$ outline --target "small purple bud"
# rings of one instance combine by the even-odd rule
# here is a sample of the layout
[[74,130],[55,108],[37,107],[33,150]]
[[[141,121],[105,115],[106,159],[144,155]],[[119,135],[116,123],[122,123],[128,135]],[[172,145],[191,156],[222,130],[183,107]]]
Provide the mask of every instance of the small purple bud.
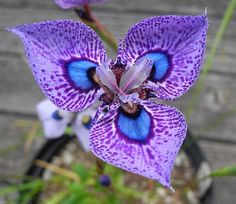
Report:
[[101,185],[106,187],[110,186],[111,182],[111,180],[109,176],[107,175],[103,175],[105,174],[99,176],[99,180]]

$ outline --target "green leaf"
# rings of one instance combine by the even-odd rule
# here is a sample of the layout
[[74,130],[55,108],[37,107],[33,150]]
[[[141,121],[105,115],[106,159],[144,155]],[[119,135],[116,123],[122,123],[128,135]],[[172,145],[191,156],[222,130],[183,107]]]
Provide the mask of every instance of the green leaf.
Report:
[[72,168],[73,168],[74,171],[78,174],[81,179],[81,181],[84,181],[89,178],[90,174],[90,171],[83,165],[79,163],[75,163],[77,164],[74,164]]
[[23,191],[27,190],[38,189],[42,187],[43,186],[43,182],[40,180],[34,180],[36,181],[29,182],[22,184],[14,185],[3,188],[0,189],[0,196],[3,195],[8,194],[19,191]]
[[221,177],[236,176],[236,165],[232,165],[234,166],[231,166],[220,168],[216,170],[215,170],[211,173],[210,174],[205,176],[201,178],[196,181],[198,183],[205,180],[206,179],[208,179],[210,177]]
[[73,131],[71,127],[67,127],[65,131],[65,134],[68,135],[72,135],[73,133]]
[[220,168],[212,172],[208,177],[219,177],[232,176],[236,176],[236,165],[232,165],[234,166],[231,166]]
[[52,196],[42,203],[45,204],[57,204],[62,202],[62,200],[66,198],[68,194],[68,192],[62,191],[60,192],[54,193]]

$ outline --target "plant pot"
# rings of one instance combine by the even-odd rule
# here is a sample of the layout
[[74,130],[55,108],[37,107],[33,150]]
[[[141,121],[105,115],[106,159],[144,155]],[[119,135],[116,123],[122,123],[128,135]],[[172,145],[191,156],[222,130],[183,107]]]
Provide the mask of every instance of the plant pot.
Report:
[[[182,147],[182,150],[185,154],[190,162],[193,169],[198,177],[203,177],[209,173],[210,169],[205,157],[197,143],[197,140],[188,132],[186,139]],[[77,139],[73,136],[65,135],[57,139],[48,140],[40,150],[34,159],[41,160],[45,161],[49,163],[64,150],[65,146]],[[211,204],[213,195],[212,184],[211,180],[207,180],[200,183],[198,187],[199,199],[199,203],[206,204]],[[45,174],[45,169],[38,166],[33,161],[26,173],[26,177],[27,176],[34,178],[43,178],[44,172]],[[38,202],[39,195],[35,195],[28,204],[38,204],[41,202]],[[27,183],[27,180],[23,181]],[[18,203],[21,203],[20,199]],[[22,193],[27,193],[26,191]]]

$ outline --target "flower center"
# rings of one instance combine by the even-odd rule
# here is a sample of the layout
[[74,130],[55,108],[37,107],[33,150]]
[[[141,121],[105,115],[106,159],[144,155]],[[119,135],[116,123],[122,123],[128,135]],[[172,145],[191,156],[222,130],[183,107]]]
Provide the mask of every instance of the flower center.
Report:
[[137,103],[141,95],[140,93],[142,89],[141,87],[144,82],[150,75],[153,64],[152,60],[144,57],[135,62],[132,66],[128,65],[124,65],[120,63],[116,63],[104,64],[96,68],[96,74],[97,79],[94,81],[98,80],[100,85],[104,90],[105,93],[102,99],[109,103],[117,98],[123,104],[129,103],[128,107],[132,107],[132,103]]

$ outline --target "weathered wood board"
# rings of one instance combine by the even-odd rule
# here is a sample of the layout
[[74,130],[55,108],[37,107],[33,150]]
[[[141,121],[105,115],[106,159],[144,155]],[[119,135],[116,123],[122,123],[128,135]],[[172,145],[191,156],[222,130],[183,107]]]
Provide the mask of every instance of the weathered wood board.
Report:
[[[34,80],[26,62],[24,57],[22,44],[18,38],[4,29],[19,24],[54,19],[77,19],[72,10],[64,11],[58,8],[52,0],[0,0],[0,130],[3,134],[0,135],[1,142],[0,148],[17,143],[23,144],[23,136],[26,132],[26,129],[22,130],[14,127],[15,121],[20,119],[15,113],[35,116],[35,104],[44,97]],[[212,70],[205,83],[205,87],[199,98],[199,102],[189,122],[189,126],[193,133],[203,139],[201,143],[213,168],[221,167],[226,165],[235,164],[236,146],[236,79],[236,13],[225,34],[224,38],[217,53]],[[155,15],[177,14],[186,15],[197,15],[203,13],[207,6],[210,26],[208,34],[207,53],[209,53],[213,40],[228,2],[229,1],[211,0],[170,0],[166,1],[156,0],[109,0],[107,4],[99,5],[94,5],[95,15],[107,26],[117,39],[124,36],[130,26],[142,19]],[[235,190],[236,180],[231,178],[215,180],[215,197],[214,204],[230,204],[235,202]],[[13,173],[17,170],[22,173],[27,166],[29,160],[22,160],[23,154],[22,148],[18,148],[15,152],[0,158],[0,174],[10,169],[9,173]],[[177,107],[184,112],[191,97],[192,91],[170,105]],[[36,145],[32,153],[40,146]],[[114,57],[115,55],[109,52],[109,56]],[[24,119],[30,122],[32,119]]]

